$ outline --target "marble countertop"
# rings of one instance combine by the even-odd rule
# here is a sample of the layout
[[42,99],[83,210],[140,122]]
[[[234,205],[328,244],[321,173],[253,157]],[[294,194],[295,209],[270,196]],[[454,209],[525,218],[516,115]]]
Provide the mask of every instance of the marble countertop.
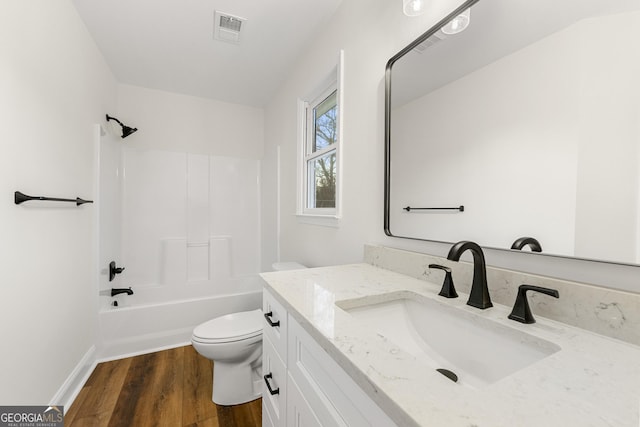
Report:
[[[301,325],[378,405],[400,426],[494,427],[503,426],[619,426],[640,427],[640,347],[537,316],[536,323],[527,325],[506,319],[512,308],[497,304],[484,311],[465,305],[468,295],[461,293],[458,299],[447,299],[437,296],[441,286],[365,264],[350,265],[268,273],[262,274],[266,287]],[[396,346],[390,337],[383,336],[352,317],[335,304],[349,300],[381,302],[395,293],[407,291],[478,315],[493,321],[558,345],[560,350],[533,364],[493,383],[478,388],[450,381],[426,363]]]

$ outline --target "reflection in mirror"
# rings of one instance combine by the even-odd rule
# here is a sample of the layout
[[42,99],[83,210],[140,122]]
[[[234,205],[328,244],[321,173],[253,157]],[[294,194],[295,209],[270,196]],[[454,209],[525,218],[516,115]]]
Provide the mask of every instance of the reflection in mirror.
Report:
[[[640,3],[636,0],[483,0],[467,2],[461,6],[471,6],[471,22],[466,30],[450,36],[435,28],[390,60],[387,69],[387,159],[385,227],[389,235],[447,242],[472,239],[483,246],[507,249],[521,236],[533,236],[548,254],[632,264],[640,263],[640,148]],[[421,207],[454,207],[464,205],[464,210],[414,210]]]

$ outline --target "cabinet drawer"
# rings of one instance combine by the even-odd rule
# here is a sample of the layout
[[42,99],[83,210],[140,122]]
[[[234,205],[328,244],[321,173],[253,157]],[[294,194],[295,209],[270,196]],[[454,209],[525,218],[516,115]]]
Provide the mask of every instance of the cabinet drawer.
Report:
[[263,336],[268,337],[283,361],[286,363],[287,351],[287,312],[281,304],[265,289],[263,291],[263,307],[264,319]]
[[263,405],[266,407],[270,421],[275,426],[284,426],[286,414],[287,388],[287,374],[286,367],[276,351],[269,338],[263,336],[263,393],[262,391]]

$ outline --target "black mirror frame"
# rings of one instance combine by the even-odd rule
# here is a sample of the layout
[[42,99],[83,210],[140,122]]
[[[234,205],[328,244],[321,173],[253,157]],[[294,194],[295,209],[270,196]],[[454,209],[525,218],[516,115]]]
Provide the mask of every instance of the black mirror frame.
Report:
[[[479,2],[481,0],[467,0],[445,17],[387,61],[385,72],[385,109],[384,114],[385,126],[384,185],[384,231],[387,236],[392,237],[410,240],[430,242],[446,244],[452,244],[452,242],[414,237],[394,235],[391,230],[390,219],[391,167],[391,76],[392,66],[401,58],[438,31],[446,24],[467,9]],[[636,267],[640,267],[640,264],[635,264],[608,260],[604,260],[538,252],[523,252],[508,248],[490,247],[482,246],[483,248],[511,252],[516,252],[528,255],[541,256],[546,256],[614,265],[618,265]]]
[[415,240],[434,241],[432,240],[392,235],[390,227],[390,202],[391,180],[391,74],[392,66],[401,58],[438,31],[445,25],[467,9],[481,0],[467,0],[461,5],[399,52],[395,55],[387,62],[385,72],[385,128],[384,187],[384,231],[387,236],[411,239]]

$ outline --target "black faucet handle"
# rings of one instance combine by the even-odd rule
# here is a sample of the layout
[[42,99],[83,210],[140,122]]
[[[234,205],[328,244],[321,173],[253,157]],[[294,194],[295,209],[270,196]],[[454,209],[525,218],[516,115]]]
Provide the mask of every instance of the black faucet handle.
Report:
[[126,269],[123,267],[119,267],[121,268],[116,267],[116,265],[115,261],[111,261],[109,264],[109,281],[113,281],[116,275],[121,273]]
[[443,284],[440,292],[438,295],[448,298],[457,298],[458,295],[455,289],[452,274],[451,268],[444,266],[436,264],[430,264],[429,268],[439,269],[445,271],[445,276]]
[[535,319],[532,314],[530,308],[526,294],[527,291],[534,291],[558,298],[559,298],[559,294],[558,290],[531,285],[523,284],[518,287],[518,294],[511,313],[507,318],[523,323],[528,324],[535,323]]

